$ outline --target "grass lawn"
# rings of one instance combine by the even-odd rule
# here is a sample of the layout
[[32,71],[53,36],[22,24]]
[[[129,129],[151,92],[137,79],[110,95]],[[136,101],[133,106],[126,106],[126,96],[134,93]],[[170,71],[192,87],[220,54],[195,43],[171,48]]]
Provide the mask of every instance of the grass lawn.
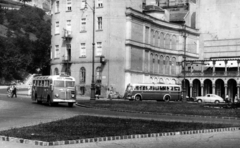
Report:
[[148,121],[145,120],[127,119],[111,118],[101,117],[81,116],[77,116],[72,118],[41,124],[34,126],[13,129],[5,131],[0,131],[0,135],[8,136],[11,137],[15,137],[34,140],[46,141],[51,142],[51,141],[74,140],[86,138],[102,137],[111,136],[119,136],[137,134],[144,134],[155,133],[168,132],[185,131],[189,130],[212,129],[218,128],[231,127],[231,125],[212,124],[194,123],[170,122]]
[[[162,113],[182,114],[193,115],[211,116],[228,117],[236,117],[240,118],[240,108],[238,109],[224,108],[215,108],[203,107],[209,104],[188,103],[178,102],[166,102],[146,101],[138,101],[140,102],[132,101],[101,101],[95,100],[97,101],[78,101],[79,104],[88,106],[93,107],[107,108],[111,110],[124,110],[141,112]],[[221,104],[224,105],[226,104]]]

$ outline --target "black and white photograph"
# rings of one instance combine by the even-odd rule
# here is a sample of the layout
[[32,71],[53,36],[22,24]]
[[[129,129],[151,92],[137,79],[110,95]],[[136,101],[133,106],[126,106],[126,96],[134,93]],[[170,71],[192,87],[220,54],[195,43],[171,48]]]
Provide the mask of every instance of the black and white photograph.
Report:
[[240,0],[235,0],[0,0],[0,148],[194,148],[235,148],[240,147]]

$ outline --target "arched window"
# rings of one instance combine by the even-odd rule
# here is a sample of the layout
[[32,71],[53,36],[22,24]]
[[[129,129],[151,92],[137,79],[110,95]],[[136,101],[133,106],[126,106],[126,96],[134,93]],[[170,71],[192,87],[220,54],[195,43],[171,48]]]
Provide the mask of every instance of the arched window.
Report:
[[151,31],[151,45],[154,45],[155,35],[155,33],[153,29]]
[[82,83],[86,83],[86,69],[83,67],[81,67],[80,70],[80,77],[79,75],[80,85]]
[[172,48],[173,50],[177,50],[177,38],[174,34],[172,37]]
[[59,75],[59,71],[58,68],[55,68],[54,71],[54,75]]
[[96,79],[97,83],[101,83],[102,77],[102,71],[101,67],[97,67],[96,70]]
[[150,58],[150,73],[153,73],[154,64],[154,60],[153,53],[151,53]]
[[160,36],[160,47],[163,48],[164,48],[164,33],[161,33]]
[[162,54],[160,57],[160,65],[159,72],[160,74],[164,74],[164,58]]
[[154,73],[158,73],[158,65],[159,61],[157,53],[155,56],[155,62],[154,69]]
[[157,30],[155,33],[155,45],[153,46],[158,47],[158,43],[159,45],[158,40],[159,42],[158,38],[159,34]]
[[170,72],[170,68],[169,70],[170,65],[169,64],[169,59],[171,59],[167,56],[165,59],[165,74],[169,74]]
[[171,69],[171,73],[172,75],[176,75],[176,58],[174,56],[171,61],[172,61],[171,64],[172,62]]
[[170,49],[170,35],[168,33],[165,37],[165,47],[166,49]]

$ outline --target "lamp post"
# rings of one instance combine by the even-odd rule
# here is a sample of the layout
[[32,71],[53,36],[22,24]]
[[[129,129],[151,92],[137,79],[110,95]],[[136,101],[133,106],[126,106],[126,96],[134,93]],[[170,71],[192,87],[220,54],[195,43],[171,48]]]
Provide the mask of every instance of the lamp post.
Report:
[[91,93],[90,100],[95,100],[95,84],[94,77],[95,61],[95,0],[93,0],[93,6],[92,10],[93,14],[93,36],[92,51],[92,76],[91,89]]
[[[93,13],[93,34],[92,38],[93,36],[92,51],[92,76],[91,87],[90,100],[95,100],[95,77],[94,75],[95,71],[94,72],[95,66],[95,0],[93,0],[93,6],[92,8],[89,6],[91,9]],[[85,0],[85,9],[87,9],[87,4],[88,6],[87,0]]]
[[184,43],[184,47],[183,62],[183,102],[186,102],[186,74],[185,70],[186,66],[186,36],[187,38],[186,31],[186,25],[183,25],[183,33]]

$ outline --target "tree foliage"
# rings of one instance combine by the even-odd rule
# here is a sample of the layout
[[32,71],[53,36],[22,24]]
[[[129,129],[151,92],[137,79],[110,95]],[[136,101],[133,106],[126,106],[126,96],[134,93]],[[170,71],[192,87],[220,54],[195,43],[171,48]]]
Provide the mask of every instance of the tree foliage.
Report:
[[[50,51],[51,37],[51,25],[50,20],[46,21],[44,20],[45,12],[40,9],[26,6],[21,8],[20,10],[13,10],[5,11],[4,15],[5,22],[1,24],[8,28],[7,38],[3,37],[0,37],[0,79],[9,81],[14,80],[22,80],[26,74],[31,73],[36,73],[39,68],[41,73],[45,72],[45,74],[49,74]],[[31,39],[29,35],[35,36],[35,39]]]

